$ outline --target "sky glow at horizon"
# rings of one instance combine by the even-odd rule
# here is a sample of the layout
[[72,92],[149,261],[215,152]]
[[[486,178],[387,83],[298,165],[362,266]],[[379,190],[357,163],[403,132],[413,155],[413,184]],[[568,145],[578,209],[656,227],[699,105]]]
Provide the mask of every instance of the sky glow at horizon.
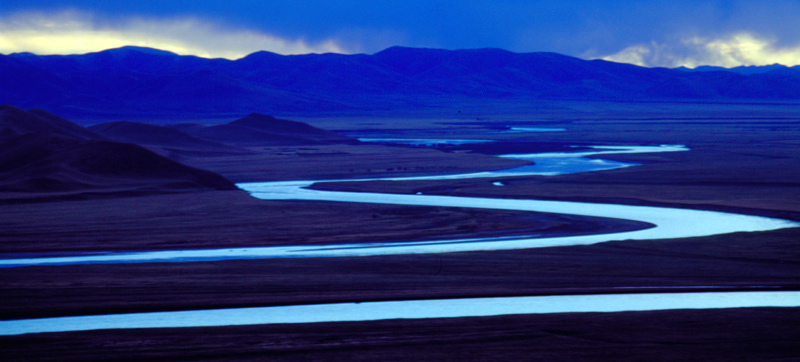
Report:
[[601,59],[647,66],[675,67],[761,65],[778,63],[790,66],[800,65],[800,35],[794,30],[794,23],[800,14],[800,1],[778,1],[762,4],[740,1],[676,1],[668,5],[627,0],[606,2],[571,0],[557,5],[543,1],[443,1],[435,3],[413,0],[401,3],[351,1],[334,3],[318,0],[290,2],[264,1],[241,1],[232,3],[209,0],[198,0],[191,3],[146,1],[122,2],[87,0],[29,2],[6,0],[0,12],[0,53],[31,52],[37,54],[81,54],[129,45],[157,48],[179,54],[236,59],[261,50],[282,54],[333,53],[374,53],[391,46],[426,47],[449,49],[500,48],[516,52],[555,52],[585,59]]

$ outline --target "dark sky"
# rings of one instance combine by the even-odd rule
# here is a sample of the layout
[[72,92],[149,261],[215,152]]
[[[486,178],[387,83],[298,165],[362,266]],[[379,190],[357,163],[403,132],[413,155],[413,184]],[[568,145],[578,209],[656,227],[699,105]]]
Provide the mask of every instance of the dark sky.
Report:
[[[549,51],[585,58],[603,57],[645,65],[693,65],[711,63],[722,65],[790,63],[800,59],[800,1],[585,1],[491,1],[475,0],[453,1],[335,1],[305,0],[283,1],[219,1],[205,0],[183,1],[107,1],[87,0],[57,1],[4,0],[0,10],[0,37],[0,52],[29,51],[43,53],[85,52],[98,50],[113,40],[163,48],[181,53],[235,58],[256,50],[267,50],[285,54],[313,52],[373,53],[393,45],[452,49],[493,47],[519,52]],[[49,46],[41,34],[69,34],[72,41],[52,40]]]

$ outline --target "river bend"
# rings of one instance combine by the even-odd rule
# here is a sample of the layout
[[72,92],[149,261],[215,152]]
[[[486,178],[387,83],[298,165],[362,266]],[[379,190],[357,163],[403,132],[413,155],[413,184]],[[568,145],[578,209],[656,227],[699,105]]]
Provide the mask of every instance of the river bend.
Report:
[[[476,208],[556,213],[628,219],[653,224],[651,228],[635,231],[575,236],[535,238],[486,238],[390,243],[352,244],[320,246],[296,246],[115,253],[0,260],[0,267],[99,263],[178,262],[257,258],[316,257],[334,257],[513,249],[590,244],[616,240],[645,240],[706,236],[725,233],[761,231],[800,226],[797,222],[763,217],[697,210],[605,204],[532,200],[320,191],[306,188],[316,181],[291,181],[238,184],[240,188],[263,200],[308,200]],[[355,303],[143,313],[0,321],[0,335],[126,328],[170,328],[288,323],[349,322],[402,318],[407,319],[473,317],[516,314],[639,311],[653,310],[764,307],[800,307],[800,292],[707,292],[703,293],[655,293],[458,299]],[[540,167],[528,166],[511,170],[442,176],[438,179],[540,175],[588,171],[631,166],[627,164],[583,158],[597,153],[663,152],[686,151],[678,145],[660,147],[598,148],[595,152],[521,155],[508,155],[504,157],[535,160]],[[432,179],[436,176],[397,178],[393,180]]]

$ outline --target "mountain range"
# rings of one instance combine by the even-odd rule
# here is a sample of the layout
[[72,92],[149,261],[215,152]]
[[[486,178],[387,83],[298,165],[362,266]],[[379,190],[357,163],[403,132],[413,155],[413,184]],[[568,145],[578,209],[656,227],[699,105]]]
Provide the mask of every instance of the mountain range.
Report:
[[243,111],[295,113],[406,109],[410,107],[437,107],[457,101],[488,102],[498,99],[544,99],[634,101],[679,101],[800,100],[800,68],[779,66],[732,68],[700,67],[696,69],[648,68],[599,60],[585,60],[553,53],[515,53],[498,49],[449,50],[393,47],[372,55],[313,54],[285,56],[261,51],[237,60],[211,59],[180,55],[150,48],[124,47],[80,55],[39,55],[20,53],[0,56],[0,102],[27,108],[42,108],[68,117],[134,117],[229,116]]

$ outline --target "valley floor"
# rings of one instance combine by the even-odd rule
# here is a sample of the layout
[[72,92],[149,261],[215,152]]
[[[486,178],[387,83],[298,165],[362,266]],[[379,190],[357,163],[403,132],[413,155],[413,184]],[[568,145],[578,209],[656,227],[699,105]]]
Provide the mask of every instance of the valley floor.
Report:
[[[646,287],[648,291],[757,290],[800,290],[800,227],[766,232],[726,234],[700,238],[645,241],[617,241],[593,245],[509,251],[343,258],[247,260],[187,263],[48,266],[0,269],[0,320],[56,316],[361,301],[523,295],[607,293]],[[779,361],[800,360],[800,313],[795,307],[594,314],[566,314],[319,324],[148,330],[121,330],[0,337],[0,357],[4,360],[314,360],[544,360]],[[573,227],[591,228],[626,228],[630,224],[560,216],[463,209],[262,201],[238,191],[209,192],[42,202],[12,200],[0,204],[0,249],[4,253],[186,248],[242,245],[311,243],[316,244],[393,239],[404,240],[443,235],[517,233]],[[495,135],[503,142],[541,142],[541,146],[577,144],[685,144],[693,151],[604,157],[643,165],[623,169],[562,176],[512,178],[499,187],[489,180],[342,183],[320,186],[327,188],[405,193],[540,198],[711,209],[800,220],[800,124],[795,120],[752,120],[774,114],[751,111],[740,119],[646,121],[620,110],[618,119],[570,120],[564,132]],[[283,170],[336,176],[333,159],[349,156],[316,150],[286,150]],[[494,122],[505,124],[551,124],[552,109],[545,114],[495,116]],[[232,165],[208,159],[204,163],[232,179],[253,180],[256,165],[223,171]],[[409,172],[377,166],[379,159],[352,158],[362,172],[380,174]],[[432,167],[452,156],[460,161],[469,154],[451,150],[447,153],[429,153]],[[463,129],[463,120],[447,123],[436,120],[415,127]],[[418,156],[428,151],[391,147],[400,158],[406,150]],[[556,111],[566,118],[585,113],[574,109]],[[320,120],[329,124],[353,124],[353,120]],[[276,161],[281,155],[274,152],[266,157]],[[389,121],[371,127],[391,127]],[[491,161],[481,156],[481,168]]]

